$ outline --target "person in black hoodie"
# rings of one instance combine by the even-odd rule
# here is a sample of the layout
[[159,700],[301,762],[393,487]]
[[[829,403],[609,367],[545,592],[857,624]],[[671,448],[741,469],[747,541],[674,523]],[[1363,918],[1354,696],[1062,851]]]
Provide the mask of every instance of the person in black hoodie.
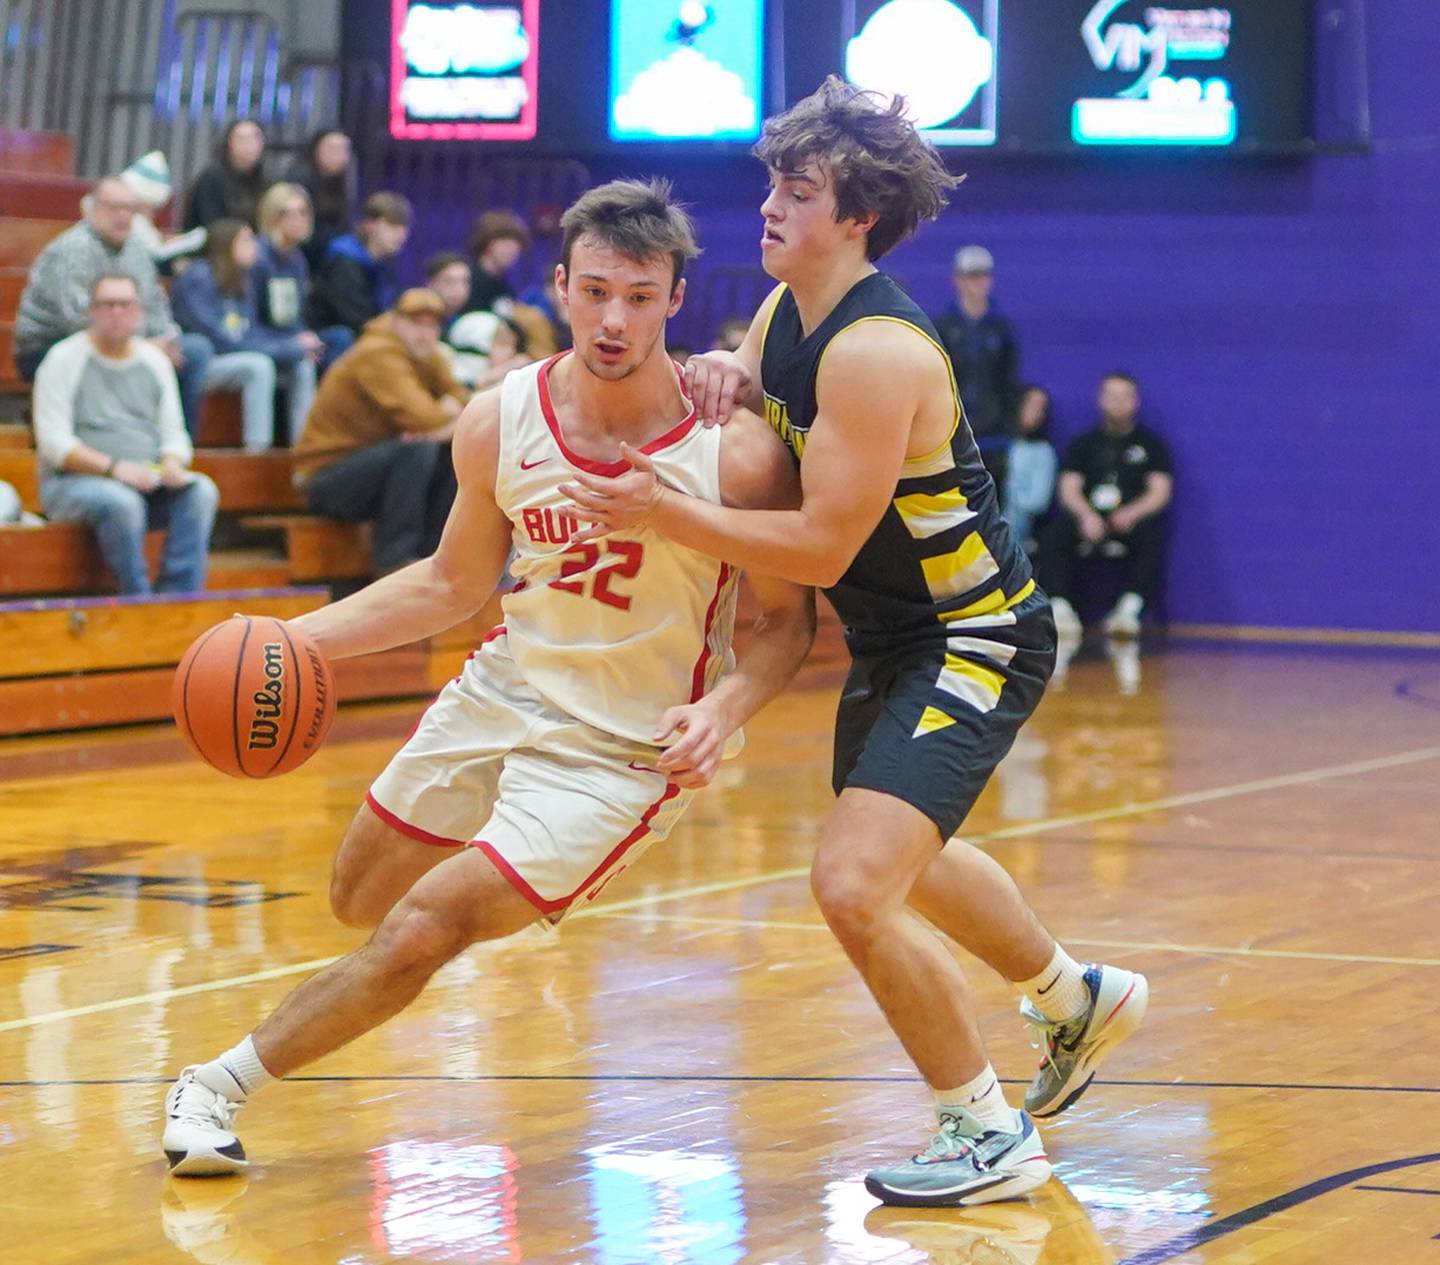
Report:
[[333,239],[316,274],[310,305],[310,327],[318,330],[342,325],[358,335],[369,320],[392,307],[401,292],[393,261],[406,243],[413,214],[410,202],[399,193],[381,192],[371,195],[362,206],[360,222],[354,231]]
[[331,242],[345,233],[354,220],[357,207],[357,185],[352,142],[345,132],[333,128],[318,132],[311,138],[304,156],[293,163],[286,175],[287,180],[304,188],[310,196],[313,208],[314,228],[311,236],[302,248],[312,271],[318,270]]
[[257,205],[265,189],[264,160],[266,137],[260,125],[252,119],[240,119],[232,122],[226,129],[217,147],[215,161],[198,175],[190,190],[185,207],[184,226],[187,231],[197,228],[207,228],[218,219],[227,218],[239,220],[253,227]]

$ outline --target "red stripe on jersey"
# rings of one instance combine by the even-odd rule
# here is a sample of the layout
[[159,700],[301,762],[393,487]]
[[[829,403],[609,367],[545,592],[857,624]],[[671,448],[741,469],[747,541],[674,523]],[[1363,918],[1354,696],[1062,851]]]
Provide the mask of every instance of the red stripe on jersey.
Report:
[[[627,472],[631,467],[623,460],[605,463],[576,454],[567,445],[554,409],[548,382],[549,371],[560,359],[573,353],[567,350],[558,353],[543,363],[539,371],[537,380],[542,414],[563,456],[575,467],[597,475],[615,477]],[[671,430],[640,447],[637,451],[651,455],[675,444],[687,437],[694,428],[698,417],[695,407],[683,390],[683,379],[679,367],[675,366],[677,377],[680,381],[682,397],[690,408],[689,413]]]
[[681,788],[673,783],[667,783],[665,791],[643,814],[637,827],[618,844],[572,893],[557,900],[549,900],[538,894],[489,841],[477,839],[473,842],[496,866],[513,887],[543,914],[550,914],[567,908],[600,876],[620,860],[624,853],[650,833],[649,824],[662,806],[679,794]]
[[716,589],[706,613],[703,630],[701,651],[692,674],[692,687],[690,703],[698,702],[704,693],[706,672],[711,655],[710,636],[721,596],[731,573],[729,564],[721,562]]
[[491,629],[484,637],[481,642],[482,646],[490,643],[506,633],[506,628],[504,624],[500,624]]
[[375,815],[387,825],[410,838],[430,845],[464,847],[468,840],[458,840],[433,834],[406,822],[382,806],[374,797],[372,793],[367,791],[365,801]]

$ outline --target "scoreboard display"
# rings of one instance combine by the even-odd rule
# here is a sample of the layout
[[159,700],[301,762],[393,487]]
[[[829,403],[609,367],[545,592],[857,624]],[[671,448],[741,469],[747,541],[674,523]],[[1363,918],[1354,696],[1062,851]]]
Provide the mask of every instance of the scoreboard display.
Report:
[[1112,0],[778,0],[410,0],[383,0],[389,4],[391,134],[398,139],[527,142],[547,152],[614,153],[640,146],[742,148],[755,142],[763,118],[805,96],[829,73],[865,88],[906,97],[912,118],[935,144],[1016,154],[1084,153],[1114,147],[1269,153],[1304,150],[1311,136],[1309,93],[1311,42],[1310,0],[1235,0],[1215,5]]

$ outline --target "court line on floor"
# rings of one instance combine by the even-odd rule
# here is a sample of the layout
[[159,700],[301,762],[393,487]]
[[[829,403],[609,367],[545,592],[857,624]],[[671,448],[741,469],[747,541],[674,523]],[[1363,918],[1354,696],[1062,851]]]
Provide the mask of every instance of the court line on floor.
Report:
[[[288,1082],[333,1083],[561,1083],[742,1083],[814,1085],[922,1084],[914,1074],[865,1075],[803,1075],[688,1073],[651,1074],[645,1073],[587,1074],[544,1073],[494,1074],[291,1075],[284,1078]],[[1134,1079],[1095,1079],[1096,1087],[1189,1090],[1229,1089],[1244,1090],[1422,1094],[1440,1094],[1440,1086],[1346,1085],[1342,1084]],[[0,1080],[0,1088],[95,1087],[122,1085],[167,1085],[174,1082],[171,1076],[82,1078],[34,1080]],[[1029,1079],[999,1077],[1000,1083],[1015,1086],[1030,1085]]]
[[[1024,823],[971,837],[974,843],[992,842],[1053,832],[1074,826],[1235,797],[1395,767],[1440,758],[1440,746],[1414,749],[1389,756],[1317,768],[1105,809]],[[0,1022],[0,1034],[129,1007],[207,993],[318,970],[337,961],[342,954],[241,975],[137,995]],[[753,887],[808,875],[809,866],[798,866],[662,892],[576,911],[569,920],[618,913],[628,909]]]
[[[1063,941],[1069,945],[1178,953],[1205,956],[1233,956],[1367,964],[1440,967],[1440,958],[1426,958],[1288,950],[1272,950],[1242,947],[1187,945],[1170,942],[1156,942],[1062,936]],[[593,916],[613,918],[617,920],[703,926],[718,928],[829,932],[824,922],[810,922],[716,917],[684,914],[674,915],[614,912],[597,909]]]

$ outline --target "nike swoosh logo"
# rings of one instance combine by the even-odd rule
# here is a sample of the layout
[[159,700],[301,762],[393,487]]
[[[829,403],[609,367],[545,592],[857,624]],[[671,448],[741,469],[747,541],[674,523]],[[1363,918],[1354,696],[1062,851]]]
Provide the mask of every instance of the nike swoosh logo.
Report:
[[653,773],[662,776],[667,776],[663,771],[655,767],[642,765],[632,761],[628,763],[628,767],[636,771]]
[[523,459],[520,463],[520,470],[527,471],[547,462],[551,459],[548,456],[535,461],[527,463]]
[[1042,987],[1037,990],[1038,995],[1043,995],[1049,991],[1059,980],[1061,973],[1058,970],[1056,974],[1048,984]]

